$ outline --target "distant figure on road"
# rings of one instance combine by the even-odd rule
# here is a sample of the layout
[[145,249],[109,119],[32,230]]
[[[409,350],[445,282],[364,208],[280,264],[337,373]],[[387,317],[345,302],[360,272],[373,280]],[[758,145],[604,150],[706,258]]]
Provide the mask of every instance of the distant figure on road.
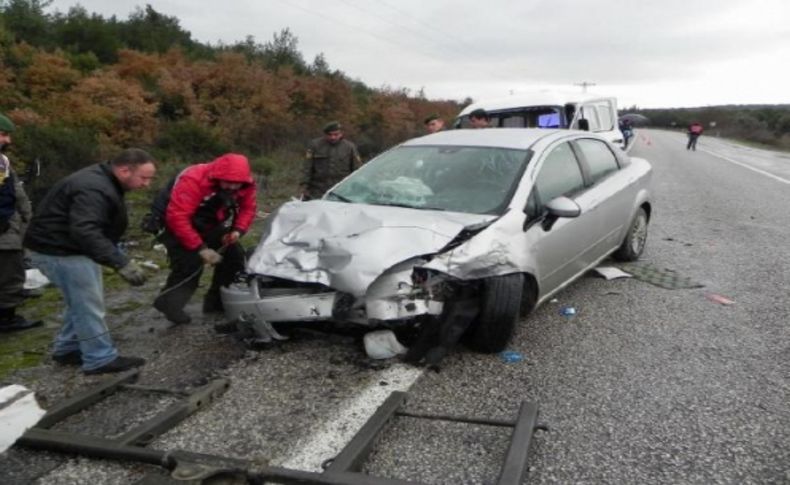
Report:
[[633,128],[632,124],[630,120],[626,118],[626,119],[621,118],[619,121],[619,128],[623,136],[623,147],[627,148],[630,141],[633,136]]
[[341,124],[334,120],[323,127],[324,136],[313,139],[308,146],[304,162],[302,174],[301,194],[303,201],[321,197],[325,192],[362,165],[361,158],[355,144],[345,139]]
[[444,120],[436,114],[432,114],[425,119],[424,123],[426,130],[427,134],[432,134],[443,130],[445,125]]
[[688,137],[687,150],[696,150],[697,141],[699,137],[703,131],[703,127],[701,123],[695,121],[689,125],[687,135],[688,133]]
[[481,109],[474,109],[469,115],[469,122],[471,128],[489,128],[489,115],[485,110]]

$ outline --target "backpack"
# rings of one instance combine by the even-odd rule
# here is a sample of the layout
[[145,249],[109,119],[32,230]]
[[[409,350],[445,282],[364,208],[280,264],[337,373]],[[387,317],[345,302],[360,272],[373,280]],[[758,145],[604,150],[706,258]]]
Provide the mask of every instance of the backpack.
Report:
[[165,216],[167,207],[170,199],[171,193],[177,179],[177,177],[173,177],[165,186],[161,188],[154,198],[152,202],[148,213],[144,215],[141,224],[141,229],[146,232],[157,235],[165,229]]

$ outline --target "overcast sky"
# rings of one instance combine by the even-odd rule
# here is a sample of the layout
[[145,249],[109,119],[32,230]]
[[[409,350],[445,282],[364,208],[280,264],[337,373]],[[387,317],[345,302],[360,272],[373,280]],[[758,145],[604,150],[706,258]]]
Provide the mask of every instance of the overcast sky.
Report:
[[[179,18],[181,26],[198,41],[233,43],[251,35],[261,44],[272,39],[273,34],[288,26],[299,40],[299,48],[308,63],[322,52],[332,69],[338,69],[372,87],[423,89],[428,98],[462,100],[468,96],[476,100],[547,87],[580,91],[579,82],[595,83],[588,91],[618,96],[620,107],[669,107],[764,103],[790,103],[790,0],[667,0],[642,2],[625,0],[303,0],[149,0],[156,11]],[[55,0],[48,10],[65,12],[78,3],[89,11],[125,20],[135,8],[146,4],[136,0]]]

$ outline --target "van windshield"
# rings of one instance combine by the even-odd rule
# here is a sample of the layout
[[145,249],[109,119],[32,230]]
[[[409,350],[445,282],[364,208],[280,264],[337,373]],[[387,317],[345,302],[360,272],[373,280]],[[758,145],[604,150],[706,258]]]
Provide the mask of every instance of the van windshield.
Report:
[[[520,128],[567,128],[567,120],[564,114],[564,109],[560,106],[531,106],[505,110],[489,111],[489,127]],[[468,128],[470,127],[468,114],[458,118],[454,124],[455,128]]]

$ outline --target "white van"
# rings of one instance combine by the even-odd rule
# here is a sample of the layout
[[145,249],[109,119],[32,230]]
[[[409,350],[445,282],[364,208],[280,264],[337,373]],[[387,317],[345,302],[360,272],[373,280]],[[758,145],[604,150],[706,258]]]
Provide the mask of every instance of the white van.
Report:
[[587,93],[573,93],[550,90],[545,90],[477,102],[468,106],[461,111],[454,122],[455,129],[468,127],[469,113],[477,109],[484,109],[490,117],[490,127],[557,128],[578,129],[592,132],[602,136],[617,146],[623,147],[624,142],[623,135],[619,129],[616,98]]

